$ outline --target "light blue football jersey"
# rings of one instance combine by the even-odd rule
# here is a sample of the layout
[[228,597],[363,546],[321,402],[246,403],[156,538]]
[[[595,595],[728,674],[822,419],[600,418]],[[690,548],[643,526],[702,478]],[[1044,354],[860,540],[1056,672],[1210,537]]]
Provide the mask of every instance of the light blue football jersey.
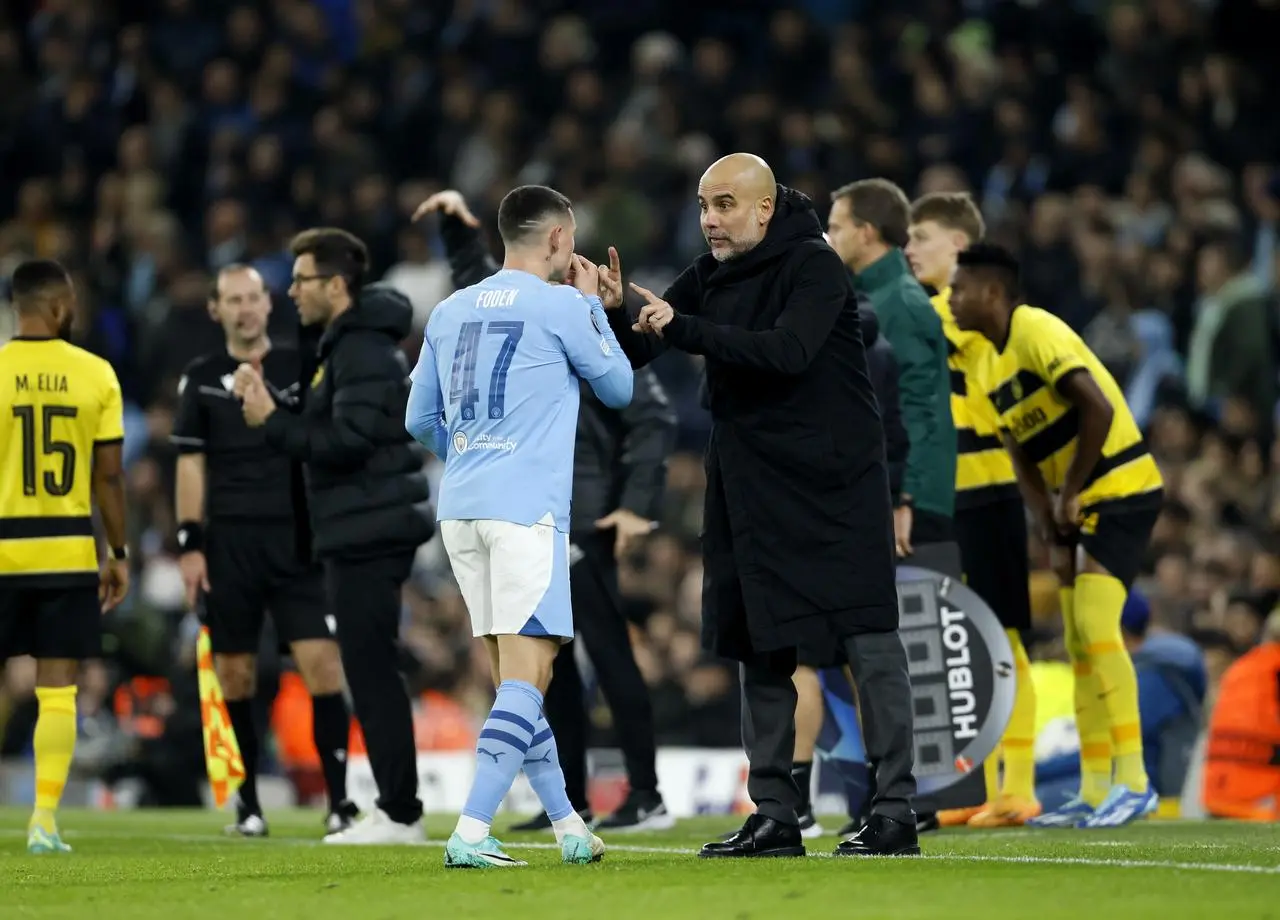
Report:
[[611,330],[599,297],[586,297],[569,285],[551,284],[520,270],[504,269],[476,284],[455,293],[435,307],[428,323],[419,360],[411,376],[413,384],[406,415],[407,431],[446,462],[438,494],[437,517],[441,520],[502,520],[529,526],[551,513],[558,529],[568,531],[576,430],[579,408],[579,379],[586,380],[605,405],[621,409],[631,401],[634,371]]

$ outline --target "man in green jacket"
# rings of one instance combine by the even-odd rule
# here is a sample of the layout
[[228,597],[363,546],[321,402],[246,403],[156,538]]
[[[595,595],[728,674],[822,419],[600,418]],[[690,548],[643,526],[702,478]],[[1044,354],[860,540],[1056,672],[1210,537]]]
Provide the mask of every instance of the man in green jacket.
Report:
[[894,514],[896,548],[900,557],[911,556],[914,544],[950,543],[952,539],[957,442],[951,411],[947,345],[940,320],[926,292],[912,274],[903,252],[910,218],[910,202],[902,190],[890,181],[877,178],[850,183],[833,193],[827,239],[854,274],[855,289],[877,314],[882,334],[889,341],[900,368],[900,406],[910,445],[901,498]]

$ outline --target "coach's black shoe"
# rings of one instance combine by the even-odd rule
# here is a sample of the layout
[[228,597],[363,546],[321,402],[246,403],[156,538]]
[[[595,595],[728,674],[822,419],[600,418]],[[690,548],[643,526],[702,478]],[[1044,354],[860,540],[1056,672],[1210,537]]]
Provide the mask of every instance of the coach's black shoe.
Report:
[[862,828],[850,838],[839,844],[835,851],[835,856],[908,856],[921,854],[914,822],[901,822],[879,814],[872,814]]
[[799,825],[784,824],[757,813],[749,816],[741,829],[726,840],[713,842],[704,845],[698,855],[703,858],[756,858],[779,857],[804,857],[806,853]]
[[349,800],[344,800],[331,812],[327,816],[325,820],[325,835],[339,833],[348,829],[354,824],[360,813],[358,807]]
[[840,828],[836,835],[841,838],[845,838],[858,832],[867,823],[867,816],[863,815],[852,818]]
[[[811,806],[798,814],[800,832],[803,839],[813,839],[823,835],[826,831],[817,820]],[[729,841],[741,831],[735,830],[722,835],[720,839],[723,842]],[[851,833],[858,828],[854,827],[846,833]],[[842,836],[847,832],[842,831]]]
[[247,809],[242,802],[237,801],[237,822],[224,828],[224,833],[233,836],[241,836],[251,838],[262,838],[268,836],[268,827],[261,814]]
[[631,832],[668,830],[674,827],[676,822],[675,817],[669,813],[660,795],[655,791],[642,791],[632,790],[617,810],[601,819],[594,829],[618,832]]
[[[552,824],[546,812],[543,811],[526,821],[512,826],[509,830],[513,833],[520,833],[544,831],[552,830]],[[594,820],[593,812],[589,809],[578,811],[585,823],[590,827]]]

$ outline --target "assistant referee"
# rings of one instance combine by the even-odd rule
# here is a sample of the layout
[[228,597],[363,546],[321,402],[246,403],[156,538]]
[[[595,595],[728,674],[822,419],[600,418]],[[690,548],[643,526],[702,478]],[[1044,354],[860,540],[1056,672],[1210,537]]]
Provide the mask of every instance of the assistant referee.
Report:
[[325,831],[336,834],[350,826],[357,810],[346,798],[346,764],[350,719],[344,698],[341,659],[324,590],[322,568],[300,557],[291,494],[295,470],[289,458],[269,448],[263,430],[248,427],[233,391],[234,373],[241,362],[257,365],[280,403],[296,403],[300,363],[298,351],[273,345],[266,332],[272,301],[257,270],[236,264],[219,272],[209,299],[209,311],[225,332],[225,348],[192,361],[179,382],[179,409],[171,439],[179,451],[176,487],[180,564],[190,605],[195,606],[201,592],[216,668],[247,774],[238,792],[237,821],[227,831],[255,838],[268,834],[255,786],[260,743],[253,713],[259,647],[265,614],[269,609],[281,644],[287,646],[313,699],[313,738],[321,759],[330,802]]

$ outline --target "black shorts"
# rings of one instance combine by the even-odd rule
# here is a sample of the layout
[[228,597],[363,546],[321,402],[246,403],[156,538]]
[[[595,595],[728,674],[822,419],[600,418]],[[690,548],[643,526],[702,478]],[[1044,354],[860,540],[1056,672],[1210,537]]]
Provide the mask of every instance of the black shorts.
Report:
[[1079,546],[1128,589],[1141,571],[1149,545],[1150,537],[1161,511],[1163,492],[1159,490],[1142,496],[1102,503],[1083,509],[1083,522],[1077,534],[1057,537],[1058,545],[1073,548]]
[[305,565],[299,561],[293,523],[250,523],[215,521],[207,526],[205,551],[210,589],[204,599],[204,619],[209,628],[212,651],[221,654],[255,653],[259,650],[265,613],[270,612],[282,647],[305,639],[335,639],[323,584],[323,569],[318,565]]
[[995,614],[1005,629],[1026,630],[1031,627],[1031,610],[1029,596],[1028,536],[1024,507],[1020,498],[1009,498],[957,511],[955,523],[966,585],[983,599]]
[[96,585],[62,588],[26,587],[8,587],[0,580],[0,663],[10,657],[30,655],[38,659],[66,659],[79,661],[100,657],[102,653],[102,613]]

